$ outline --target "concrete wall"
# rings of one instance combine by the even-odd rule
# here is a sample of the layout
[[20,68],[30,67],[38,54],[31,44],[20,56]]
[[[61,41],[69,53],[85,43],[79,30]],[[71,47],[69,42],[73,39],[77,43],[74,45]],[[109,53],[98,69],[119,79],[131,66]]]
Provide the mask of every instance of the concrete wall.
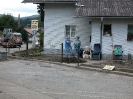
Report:
[[[133,24],[133,19],[129,19],[125,18],[126,19],[120,18],[116,18],[112,19],[107,18],[103,19],[103,24],[111,24],[112,26],[112,32],[113,36],[102,36],[102,49],[103,59],[110,59],[112,54],[113,48],[112,50],[112,45],[122,45],[123,53],[125,59],[127,59],[127,55],[130,54],[132,54],[133,56],[133,41],[127,41],[128,23],[129,24]],[[92,43],[91,41],[92,48],[95,43],[100,43],[100,19],[93,19],[92,22]]]
[[[59,44],[64,43],[66,37],[65,34],[65,25],[76,25],[76,35],[79,36],[80,36],[81,43],[81,47],[88,46],[90,45],[90,40],[89,38],[91,34],[91,25],[89,25],[90,18],[76,18],[74,17],[75,11],[75,4],[60,4],[57,3],[53,4],[45,4],[45,11],[44,28],[44,53],[47,54],[56,54],[60,53],[61,45]],[[73,40],[75,40],[75,38],[70,38]],[[73,48],[73,44],[72,42],[72,46]]]

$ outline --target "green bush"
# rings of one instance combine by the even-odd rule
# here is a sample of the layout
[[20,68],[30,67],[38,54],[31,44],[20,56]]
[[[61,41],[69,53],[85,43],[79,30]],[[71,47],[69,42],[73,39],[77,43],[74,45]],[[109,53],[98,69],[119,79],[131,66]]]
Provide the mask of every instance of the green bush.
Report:
[[3,34],[2,30],[1,32],[0,30],[0,36],[4,35]]

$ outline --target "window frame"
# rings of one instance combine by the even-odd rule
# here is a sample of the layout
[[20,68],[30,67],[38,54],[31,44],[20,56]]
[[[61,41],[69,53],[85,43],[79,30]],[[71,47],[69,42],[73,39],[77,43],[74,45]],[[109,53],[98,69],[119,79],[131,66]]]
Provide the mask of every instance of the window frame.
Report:
[[[66,27],[69,26],[70,27],[70,38],[75,38],[76,36],[76,25],[65,25],[65,35],[67,38],[67,32]],[[74,37],[71,36],[72,34],[72,27],[75,27],[75,32]]]
[[133,29],[133,24],[128,24],[127,29],[127,41],[133,41],[133,34],[133,30],[131,34],[132,34],[131,36],[132,36],[132,37],[130,37],[129,36],[129,26],[132,26]]
[[[112,24],[103,24],[103,36],[112,36]],[[109,30],[111,31],[107,34],[104,32],[107,32]],[[106,27],[106,31],[105,29],[105,25],[106,26],[108,26],[108,27]],[[110,29],[107,28],[109,28],[110,25]]]

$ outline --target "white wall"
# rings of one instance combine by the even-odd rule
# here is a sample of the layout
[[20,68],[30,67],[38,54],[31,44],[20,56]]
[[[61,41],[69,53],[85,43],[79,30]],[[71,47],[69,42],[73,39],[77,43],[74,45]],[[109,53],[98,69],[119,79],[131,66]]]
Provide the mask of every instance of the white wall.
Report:
[[[105,19],[103,19],[103,24],[112,24],[112,28],[113,40],[113,45],[122,45],[123,53],[125,55],[129,54],[127,53],[133,54],[133,41],[127,41],[127,32],[128,24],[133,24],[133,19],[129,19],[125,18],[126,19],[120,18],[119,19],[117,18],[111,19],[107,18]],[[92,22],[92,43],[90,44],[94,45],[94,43],[100,43],[100,19],[93,19]],[[102,42],[102,53],[105,54],[112,54],[112,39],[111,35],[110,37],[103,36],[102,39],[103,37]]]
[[[74,18],[75,10],[75,4],[60,4],[54,3],[56,4],[45,4],[45,11],[44,28],[44,49],[58,49],[62,48],[60,46],[61,43],[64,43],[65,39],[65,25],[76,25],[76,35],[81,37],[80,38],[82,44],[81,44],[82,46],[80,47],[83,47],[87,45],[90,45],[89,38],[91,34],[89,33],[91,33],[91,29],[89,23],[90,19],[88,18]],[[75,40],[75,38],[72,38],[70,39]],[[73,47],[73,44],[72,45]]]

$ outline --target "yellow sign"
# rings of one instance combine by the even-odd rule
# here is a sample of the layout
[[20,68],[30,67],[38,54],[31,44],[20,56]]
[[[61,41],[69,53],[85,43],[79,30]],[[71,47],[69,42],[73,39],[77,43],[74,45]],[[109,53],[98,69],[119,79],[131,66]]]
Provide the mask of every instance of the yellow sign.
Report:
[[31,29],[34,30],[38,30],[38,20],[31,20]]

